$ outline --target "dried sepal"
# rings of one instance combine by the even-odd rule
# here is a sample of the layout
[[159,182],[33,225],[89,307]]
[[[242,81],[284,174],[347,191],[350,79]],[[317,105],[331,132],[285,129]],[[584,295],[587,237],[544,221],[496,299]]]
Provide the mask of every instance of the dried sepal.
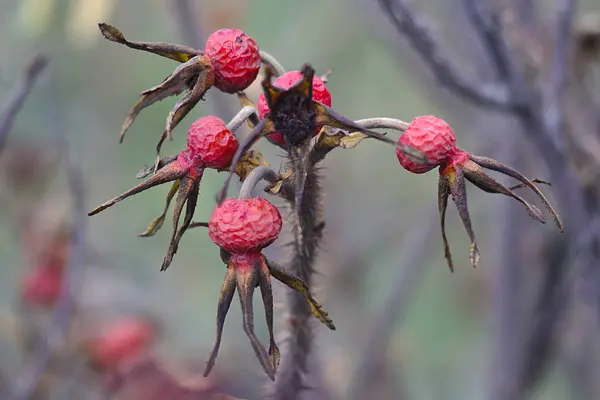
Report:
[[265,311],[265,317],[269,334],[269,347],[268,354],[272,364],[273,370],[276,371],[280,362],[280,352],[276,344],[275,339],[273,323],[273,296],[269,269],[266,264],[264,256],[262,256],[260,267],[258,268],[258,282],[260,289]]
[[215,364],[216,357],[217,357],[222,337],[222,334],[226,317],[234,295],[236,287],[236,274],[235,267],[229,262],[224,282],[222,286],[218,304],[216,322],[217,322],[216,333],[216,339],[204,372],[204,378],[209,375]]
[[180,167],[178,163],[169,164],[147,180],[141,183],[124,193],[106,202],[92,210],[88,215],[91,216],[96,214],[131,196],[139,193],[156,186],[179,179],[186,175],[188,171]]
[[[178,101],[168,115],[165,128],[165,132],[169,140],[172,140],[172,131],[179,123],[195,106],[202,99],[207,90],[213,86],[215,78],[213,70],[208,67],[209,63],[208,59],[199,59],[197,62],[197,66],[200,70],[198,74],[194,79],[195,83],[192,84],[189,91],[182,99]],[[160,148],[157,148],[157,153],[160,153]]]
[[[164,258],[160,271],[166,271],[172,262],[174,256],[178,249],[179,243],[182,237],[188,228],[192,220],[196,208],[199,191],[199,184],[202,177],[202,173],[193,176],[187,175],[181,181],[180,186],[175,204],[173,215],[173,231],[169,247]],[[186,206],[186,211],[182,225],[178,228],[180,216],[182,212],[184,203]]]
[[207,65],[206,59],[202,56],[196,56],[188,61],[178,66],[173,73],[169,76],[160,84],[142,92],[141,97],[129,112],[122,126],[120,133],[120,143],[124,140],[125,135],[127,131],[141,111],[151,105],[168,97],[179,95],[188,88],[189,81],[204,71],[204,76],[203,81],[207,84],[214,81],[214,75],[211,70]]
[[450,184],[448,179],[444,174],[439,174],[438,183],[438,205],[440,224],[444,249],[444,255],[447,261],[448,266],[451,272],[454,272],[454,267],[451,254],[449,245],[446,233],[445,222],[445,218],[448,202],[448,198],[450,195]]
[[314,143],[310,153],[310,163],[314,166],[325,158],[329,152],[340,146],[340,140],[345,136],[344,132],[336,128],[332,128],[327,126],[323,126],[318,134],[313,141]]
[[[256,109],[256,104],[251,101],[248,97],[245,92],[242,91],[237,93],[238,98],[242,107],[250,106]],[[253,113],[246,121],[250,129],[254,129],[256,125],[260,122],[258,115],[254,114]]]
[[236,284],[242,310],[243,322],[244,331],[251,343],[253,349],[266,374],[274,381],[275,379],[275,370],[273,367],[273,361],[256,335],[254,331],[253,296],[254,289],[259,281],[257,269],[254,266],[250,267],[245,266],[240,268],[236,268]]
[[313,315],[330,329],[335,330],[335,326],[328,314],[323,308],[312,296],[305,282],[294,274],[294,273],[274,262],[270,260],[267,260],[267,266],[273,278],[278,280],[299,293],[304,297]]
[[457,166],[447,166],[442,172],[448,179],[451,194],[466,231],[471,242],[469,256],[471,264],[475,268],[478,264],[480,256],[468,209],[467,198],[464,173],[461,168]]
[[249,174],[256,168],[260,166],[265,166],[269,167],[270,164],[263,155],[263,154],[259,152],[254,150],[250,150],[243,154],[242,158],[240,160],[235,169],[235,174],[239,177],[241,181],[244,181]]
[[468,159],[461,165],[465,178],[482,190],[489,193],[502,194],[513,198],[525,206],[528,213],[532,218],[542,223],[546,223],[540,210],[535,206],[530,204],[521,197],[517,195],[510,189],[500,183],[484,172],[483,168]]
[[154,173],[165,166],[173,162],[177,159],[178,155],[169,156],[159,159],[155,165],[147,165],[140,169],[136,174],[136,179],[141,179],[145,178]]
[[99,28],[102,34],[107,40],[124,45],[133,49],[140,50],[152,53],[180,62],[186,62],[195,56],[202,54],[202,51],[181,45],[159,42],[142,42],[130,41],[126,39],[121,31],[115,27],[105,23],[99,23]]
[[279,178],[275,183],[267,186],[265,190],[266,191],[271,194],[276,195],[280,194],[283,185],[285,181],[287,181],[292,177],[294,172],[293,169],[290,168],[284,171],[285,172],[280,173]]
[[166,200],[165,205],[161,214],[157,217],[153,219],[147,228],[144,232],[138,235],[140,237],[150,237],[156,234],[160,230],[164,223],[166,215],[168,211],[171,202],[173,198],[177,192],[180,186],[180,180],[176,180],[173,184],[167,196]]
[[496,160],[487,157],[477,156],[470,154],[468,158],[480,166],[506,175],[518,180],[533,191],[540,198],[547,210],[548,210],[560,231],[563,232],[564,228],[561,220],[557,213],[538,187],[530,180],[518,171]]
[[[533,183],[537,183],[546,185],[551,186],[551,182],[537,178],[533,178],[535,179],[531,179],[532,184]],[[528,187],[528,186],[522,183],[520,183],[507,187],[511,190],[515,190]]]
[[364,139],[368,137],[368,136],[360,132],[353,132],[341,138],[339,147],[346,149],[350,149],[355,147]]

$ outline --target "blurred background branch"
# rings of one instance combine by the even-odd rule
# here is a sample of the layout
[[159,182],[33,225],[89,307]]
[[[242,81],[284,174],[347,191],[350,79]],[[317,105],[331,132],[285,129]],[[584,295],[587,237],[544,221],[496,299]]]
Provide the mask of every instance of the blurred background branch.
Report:
[[64,283],[47,327],[40,338],[26,368],[14,383],[7,399],[23,400],[31,398],[54,355],[64,345],[71,318],[83,280],[86,250],[85,238],[87,225],[86,194],[86,187],[80,161],[74,156],[67,140],[67,128],[63,121],[62,112],[56,100],[55,82],[53,82],[51,100],[48,106],[54,110],[51,128],[55,136],[55,144],[63,162],[69,192],[72,204],[72,213],[70,227],[68,266]]
[[23,75],[16,85],[6,103],[0,113],[0,155],[5,145],[8,135],[12,127],[17,114],[23,105],[33,86],[40,73],[43,71],[47,63],[47,58],[43,55],[39,54],[34,57],[24,69]]

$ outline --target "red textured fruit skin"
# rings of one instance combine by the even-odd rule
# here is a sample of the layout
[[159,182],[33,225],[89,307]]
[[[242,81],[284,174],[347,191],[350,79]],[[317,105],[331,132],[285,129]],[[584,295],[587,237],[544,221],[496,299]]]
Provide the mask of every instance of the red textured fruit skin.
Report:
[[207,39],[205,50],[205,54],[210,59],[215,76],[215,87],[224,92],[231,94],[246,89],[256,78],[259,72],[261,64],[261,59],[257,43],[240,29],[223,29],[213,32]]
[[396,150],[397,156],[400,163],[406,170],[418,174],[427,172],[439,165],[444,163],[455,153],[459,151],[456,146],[456,137],[452,128],[443,120],[435,116],[428,115],[415,117],[411,122],[408,128],[399,139],[398,143],[402,145],[413,147],[423,152],[430,164],[420,164],[407,157],[400,149]]
[[[314,75],[313,80],[313,100],[317,101],[331,108],[332,101],[331,94],[320,77]],[[288,89],[302,79],[304,75],[299,71],[289,71],[274,80],[273,85],[282,89]],[[265,97],[264,93],[261,93],[258,100],[258,111],[260,119],[263,119],[264,117],[270,110]],[[282,133],[277,132],[267,135],[267,137],[270,141],[276,144],[285,145],[285,141]],[[313,134],[313,136],[317,135],[322,127],[319,125]]]
[[221,119],[215,116],[210,115],[199,118],[191,124],[187,134],[187,148],[178,155],[178,161],[185,170],[193,167],[200,168],[210,168],[221,169],[229,166],[239,146],[239,142]]
[[282,228],[282,218],[278,209],[264,198],[256,197],[248,199],[238,199],[228,198],[219,206],[215,208],[210,218],[208,232],[212,241],[228,252],[236,254],[258,251],[274,242],[277,238]]
[[235,268],[239,271],[248,271],[255,270],[256,266],[266,262],[263,254],[258,251],[253,251],[255,252],[250,252],[238,254],[232,254],[230,261],[230,265],[235,265]]
[[64,280],[64,270],[51,264],[43,264],[28,271],[23,280],[21,288],[21,298],[26,302],[33,305],[48,307],[53,306],[57,301],[60,296]]
[[91,357],[97,365],[107,369],[113,369],[117,368],[125,363],[129,362],[144,354],[154,340],[155,336],[153,327],[146,321],[142,319],[130,318],[126,318],[113,323],[106,329],[92,342],[91,353]]

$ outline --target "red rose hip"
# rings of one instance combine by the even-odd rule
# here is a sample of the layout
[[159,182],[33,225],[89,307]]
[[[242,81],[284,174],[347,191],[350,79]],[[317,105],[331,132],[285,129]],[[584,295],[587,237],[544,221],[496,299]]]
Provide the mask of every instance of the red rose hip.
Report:
[[240,29],[222,29],[214,32],[207,39],[205,50],[205,54],[210,60],[212,64],[215,77],[215,87],[226,93],[234,93],[246,89],[256,78],[259,72],[261,64],[261,59],[257,43]]
[[155,328],[147,321],[140,318],[124,318],[114,322],[103,330],[98,337],[93,340],[91,344],[91,359],[99,366],[106,369],[114,369],[132,361],[145,354],[151,345],[155,338]]
[[178,160],[183,166],[192,167],[200,167],[220,169],[227,167],[230,163],[238,148],[239,144],[233,133],[229,130],[223,120],[215,116],[210,115],[199,118],[191,124],[187,136],[187,148],[179,154]]
[[421,164],[409,158],[399,149],[396,150],[397,156],[400,163],[406,170],[418,174],[427,172],[439,165],[443,163],[457,151],[455,134],[452,128],[443,120],[435,116],[428,115],[415,117],[411,122],[408,128],[399,139],[398,143],[407,146],[411,146],[423,152],[429,163],[427,164]]
[[[313,90],[312,92],[313,100],[317,101],[329,107],[331,106],[332,102],[331,94],[320,77],[315,75],[313,78]],[[282,89],[288,89],[300,81],[304,77],[300,71],[289,71],[274,80],[273,85]],[[261,119],[270,111],[264,93],[261,93],[258,100],[258,112]],[[279,145],[285,145],[285,140],[282,133],[278,132],[267,135],[268,140]],[[322,127],[318,126],[313,135],[314,136],[319,133]]]
[[21,289],[21,298],[29,304],[44,307],[51,307],[56,303],[60,296],[64,280],[64,270],[51,264],[41,264],[28,271],[23,279]]
[[282,218],[278,209],[267,200],[259,197],[245,199],[238,199],[228,198],[219,206],[215,208],[209,221],[209,235],[212,241],[225,250],[235,254],[258,251],[274,242],[277,238],[282,228]]

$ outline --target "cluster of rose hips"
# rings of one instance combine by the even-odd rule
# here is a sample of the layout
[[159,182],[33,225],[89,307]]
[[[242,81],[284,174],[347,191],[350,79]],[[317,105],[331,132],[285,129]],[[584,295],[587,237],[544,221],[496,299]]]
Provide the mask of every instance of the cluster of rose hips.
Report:
[[[479,254],[467,207],[465,179],[487,192],[507,195],[522,203],[533,218],[544,223],[541,211],[513,192],[517,187],[529,187],[537,194],[562,230],[558,216],[533,181],[511,168],[489,158],[476,156],[458,148],[454,132],[448,124],[434,116],[415,117],[410,124],[389,117],[352,121],[331,109],[331,93],[308,63],[299,71],[285,72],[271,56],[259,50],[255,41],[238,29],[222,29],[210,35],[203,51],[172,44],[128,41],[115,27],[100,23],[100,29],[106,38],[132,48],[151,52],[183,63],[159,85],[142,93],[142,97],[129,114],[122,128],[121,138],[142,109],[166,97],[188,91],[171,112],[157,148],[157,158],[154,166],[140,173],[139,177],[151,176],[147,180],[89,213],[93,215],[130,196],[164,183],[173,182],[163,211],[141,236],[151,236],[162,226],[172,198],[176,197],[171,241],[161,268],[168,269],[185,230],[197,226],[208,227],[208,235],[220,248],[227,270],[218,305],[217,322],[217,339],[204,374],[210,373],[217,355],[225,319],[235,291],[239,292],[243,315],[244,329],[265,372],[273,379],[280,359],[273,332],[273,298],[270,279],[274,277],[303,295],[314,315],[331,329],[336,329],[327,314],[312,297],[305,283],[291,272],[266,258],[261,251],[277,239],[282,227],[282,218],[278,209],[265,198],[251,196],[252,189],[260,179],[268,179],[270,192],[282,196],[300,212],[307,168],[311,168],[335,147],[350,148],[369,137],[395,145],[399,163],[408,171],[420,174],[439,167],[438,197],[441,228],[446,258],[452,271],[453,267],[445,231],[445,214],[448,197],[452,196],[471,240],[471,263],[476,266]],[[229,124],[215,116],[203,116],[192,123],[187,134],[187,147],[176,156],[159,158],[160,146],[174,128],[213,85],[225,93],[236,93],[245,107]],[[224,186],[217,196],[217,205],[208,223],[192,223],[201,181],[205,168],[229,172]],[[271,170],[260,154],[250,149],[261,136],[285,150],[291,161],[291,170],[278,174]],[[255,287],[260,287],[270,338],[269,350],[265,349],[254,333],[252,298]],[[257,108],[243,92],[258,76],[261,63],[267,64]],[[506,187],[484,172],[483,168],[500,172],[521,181],[516,187]],[[227,187],[234,173],[244,182],[238,198],[226,198]],[[240,144],[233,133],[246,121],[254,129]],[[371,130],[378,128],[392,129],[404,132],[397,141]],[[179,221],[185,204],[186,209],[181,227]],[[288,191],[280,190],[284,183]]]

